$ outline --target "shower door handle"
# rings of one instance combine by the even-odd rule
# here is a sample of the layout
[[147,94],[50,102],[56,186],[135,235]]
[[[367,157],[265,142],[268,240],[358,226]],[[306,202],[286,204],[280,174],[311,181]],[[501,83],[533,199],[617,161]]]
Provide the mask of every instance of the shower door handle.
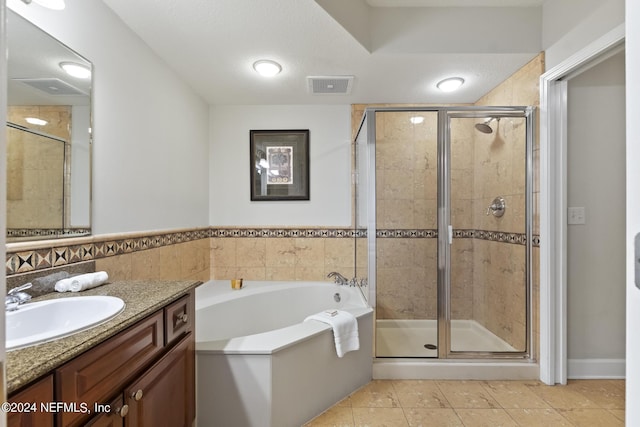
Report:
[[448,241],[450,245],[453,243],[453,227],[454,226],[450,225],[448,227]]

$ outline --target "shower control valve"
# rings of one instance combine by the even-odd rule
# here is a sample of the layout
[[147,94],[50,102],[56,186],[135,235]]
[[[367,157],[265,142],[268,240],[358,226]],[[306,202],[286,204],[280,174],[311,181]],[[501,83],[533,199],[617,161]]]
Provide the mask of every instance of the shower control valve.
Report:
[[487,217],[490,213],[497,217],[503,217],[506,207],[505,199],[501,196],[497,196],[492,202],[489,206],[486,211]]

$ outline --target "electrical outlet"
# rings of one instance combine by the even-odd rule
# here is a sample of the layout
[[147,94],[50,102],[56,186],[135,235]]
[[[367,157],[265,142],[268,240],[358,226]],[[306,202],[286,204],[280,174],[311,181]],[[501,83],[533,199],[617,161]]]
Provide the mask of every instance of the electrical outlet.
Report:
[[568,207],[568,224],[572,225],[581,224],[585,224],[586,220],[585,207]]

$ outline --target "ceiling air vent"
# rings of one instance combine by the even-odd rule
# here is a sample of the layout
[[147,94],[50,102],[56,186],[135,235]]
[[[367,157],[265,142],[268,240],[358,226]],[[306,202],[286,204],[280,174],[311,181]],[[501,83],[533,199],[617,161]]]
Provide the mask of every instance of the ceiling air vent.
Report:
[[345,95],[350,93],[353,85],[354,76],[307,76],[309,92],[312,94],[321,95]]
[[27,85],[51,95],[68,96],[80,96],[78,95],[86,96],[88,94],[80,90],[57,78],[14,78],[13,80]]

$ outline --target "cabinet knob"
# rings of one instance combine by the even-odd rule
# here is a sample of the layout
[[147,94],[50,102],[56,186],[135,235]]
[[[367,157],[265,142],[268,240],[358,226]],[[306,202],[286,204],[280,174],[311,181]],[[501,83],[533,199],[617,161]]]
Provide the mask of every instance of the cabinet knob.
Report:
[[176,326],[181,322],[186,324],[188,321],[188,316],[186,313],[182,313],[176,316]]
[[121,407],[117,409],[116,408],[116,413],[121,417],[123,418],[128,414],[129,410],[129,406],[125,404]]
[[143,392],[140,388],[139,390],[135,391],[131,396],[134,400],[139,401],[143,396]]

